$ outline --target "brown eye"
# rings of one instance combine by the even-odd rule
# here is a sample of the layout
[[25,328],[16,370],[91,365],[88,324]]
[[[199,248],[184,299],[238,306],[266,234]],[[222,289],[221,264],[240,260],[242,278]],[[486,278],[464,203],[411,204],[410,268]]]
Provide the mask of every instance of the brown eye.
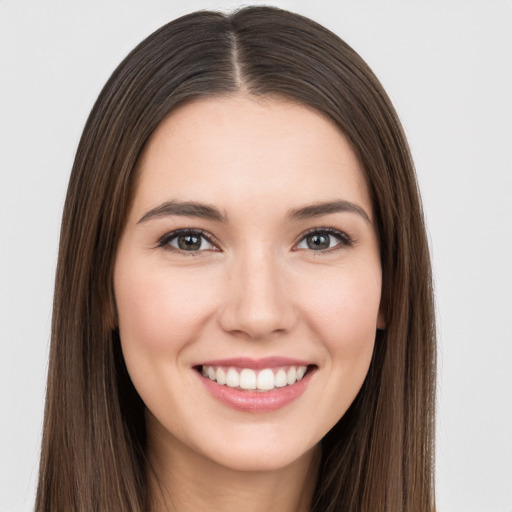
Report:
[[330,229],[326,229],[316,230],[306,234],[299,242],[297,245],[297,249],[306,249],[314,251],[325,251],[340,246],[351,246],[352,242],[348,235],[340,231],[328,228]]
[[210,242],[206,236],[201,232],[186,230],[179,230],[165,235],[159,242],[159,247],[165,247],[191,253],[192,252],[211,250],[217,250],[216,246]]
[[306,243],[308,248],[314,250],[322,250],[330,248],[330,235],[326,234],[313,234],[306,237]]
[[178,248],[182,250],[191,251],[200,250],[202,242],[202,237],[198,235],[193,234],[189,235],[181,235],[176,238]]

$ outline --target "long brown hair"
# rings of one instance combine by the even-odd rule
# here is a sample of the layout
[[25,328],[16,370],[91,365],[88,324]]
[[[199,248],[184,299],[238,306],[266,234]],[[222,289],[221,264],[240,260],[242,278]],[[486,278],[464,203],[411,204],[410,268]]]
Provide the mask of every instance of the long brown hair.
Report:
[[329,117],[350,140],[362,163],[373,203],[380,245],[386,330],[378,331],[372,363],[362,389],[345,415],[323,440],[323,457],[313,505],[315,511],[373,512],[434,511],[435,334],[430,261],[421,206],[413,165],[401,125],[384,90],[364,61],[343,40],[309,19],[276,8],[251,6],[228,15],[212,12],[197,12],[180,18],[162,27],[137,46],[117,68],[102,91],[86,123],[73,167],[64,210],[55,291],[48,383],[36,511],[139,511],[148,510],[145,409],[126,372],[116,329],[112,276],[115,254],[134,188],[135,166],[146,141],[165,116],[179,103],[199,97],[234,94],[242,89],[251,95],[279,95],[310,106]]

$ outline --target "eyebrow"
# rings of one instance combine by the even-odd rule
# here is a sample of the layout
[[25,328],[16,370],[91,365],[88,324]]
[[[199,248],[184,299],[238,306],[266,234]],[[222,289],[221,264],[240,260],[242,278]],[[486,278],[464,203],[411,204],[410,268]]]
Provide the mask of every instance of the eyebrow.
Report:
[[[174,201],[167,201],[148,211],[139,219],[138,224],[143,223],[155,218],[159,218],[167,216],[189,216],[203,218],[220,222],[226,222],[227,218],[216,207],[201,203],[189,201],[184,202]],[[369,216],[363,208],[351,202],[344,200],[336,200],[332,201],[317,203],[289,211],[288,216],[289,220],[300,220],[308,218],[312,218],[340,212],[348,212],[355,213],[362,217],[367,223],[372,224]]]
[[290,220],[300,220],[308,218],[312,218],[340,212],[349,212],[354,213],[360,216],[371,225],[372,223],[369,216],[364,209],[352,202],[344,200],[336,200],[332,201],[312,204],[298,209],[290,210],[288,216]]
[[221,222],[226,222],[226,217],[216,208],[209,205],[200,203],[187,201],[188,202],[167,201],[145,213],[139,220],[138,224],[142,223],[154,218],[159,218],[167,216],[187,216],[198,217]]

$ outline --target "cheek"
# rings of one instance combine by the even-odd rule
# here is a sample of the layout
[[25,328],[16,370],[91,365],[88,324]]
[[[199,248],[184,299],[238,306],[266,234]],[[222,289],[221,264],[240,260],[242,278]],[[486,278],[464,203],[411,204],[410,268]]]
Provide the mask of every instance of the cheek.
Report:
[[306,315],[314,332],[318,333],[324,347],[329,353],[331,362],[334,366],[339,365],[343,366],[345,372],[366,372],[372,356],[376,332],[381,293],[381,281],[379,266],[345,272],[341,272],[325,279],[322,286],[310,286],[304,300],[307,311]]
[[215,309],[214,296],[214,288],[205,286],[201,279],[192,279],[182,272],[170,272],[168,267],[163,269],[152,265],[136,264],[132,261],[126,259],[119,262],[115,269],[114,282],[116,302],[118,312],[120,337],[123,355],[131,380],[148,409],[158,417],[166,409],[176,409],[180,404],[172,390],[178,389],[183,379],[190,379],[189,369],[182,354],[186,351],[186,347],[196,339],[202,327]]
[[178,273],[147,268],[132,265],[130,271],[124,272],[122,266],[115,274],[115,292],[123,350],[128,349],[132,346],[156,355],[164,356],[171,349],[178,350],[194,339],[203,324],[214,311],[214,290],[199,278],[187,279],[187,273]]

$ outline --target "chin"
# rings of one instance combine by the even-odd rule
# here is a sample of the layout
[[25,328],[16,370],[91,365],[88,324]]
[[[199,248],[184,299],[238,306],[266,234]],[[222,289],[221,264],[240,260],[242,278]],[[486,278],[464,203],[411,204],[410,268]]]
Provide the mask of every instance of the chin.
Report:
[[222,460],[217,461],[218,464],[232,471],[247,473],[251,472],[256,473],[269,473],[278,472],[299,462],[307,453],[301,453],[298,457],[296,453],[292,455],[288,454],[281,455],[274,453],[260,453],[258,454],[247,454],[243,456],[239,454],[232,454],[232,456],[223,457]]
[[[310,456],[310,452],[321,447],[319,443],[307,447],[301,439],[293,443],[286,442],[286,438],[283,437],[275,442],[268,441],[254,443],[246,440],[242,443],[226,442],[223,449],[216,451],[208,450],[208,453],[203,452],[203,456],[220,466],[224,467],[233,471],[244,472],[275,472],[300,462],[302,458]],[[225,449],[226,445],[230,448]]]

